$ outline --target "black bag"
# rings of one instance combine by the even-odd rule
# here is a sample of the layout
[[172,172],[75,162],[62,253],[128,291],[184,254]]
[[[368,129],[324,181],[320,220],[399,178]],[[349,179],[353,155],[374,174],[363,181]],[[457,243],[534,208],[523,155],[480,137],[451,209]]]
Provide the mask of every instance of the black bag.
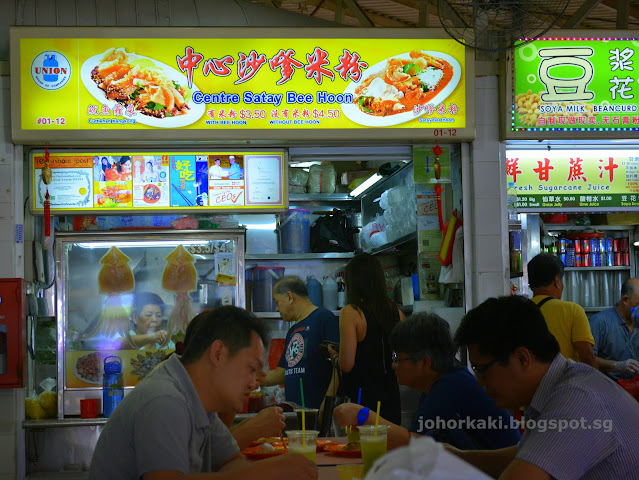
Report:
[[333,411],[338,405],[351,402],[350,398],[346,396],[341,392],[342,388],[341,370],[337,364],[334,368],[336,371],[339,385],[336,392],[327,392],[324,401],[324,407],[321,420],[319,437],[333,436],[337,436],[339,427],[333,418]]
[[327,252],[351,252],[355,250],[354,234],[356,230],[346,226],[346,218],[342,211],[336,210],[333,213],[322,216],[317,219],[311,227],[310,236],[311,251],[314,253]]

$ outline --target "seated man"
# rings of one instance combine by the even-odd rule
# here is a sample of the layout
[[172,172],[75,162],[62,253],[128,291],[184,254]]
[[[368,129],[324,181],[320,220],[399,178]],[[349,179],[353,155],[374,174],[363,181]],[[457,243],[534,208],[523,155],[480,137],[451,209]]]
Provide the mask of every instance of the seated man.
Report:
[[635,438],[639,427],[639,403],[609,378],[589,366],[567,360],[560,354],[558,343],[547,327],[543,316],[534,303],[524,297],[510,296],[489,299],[469,312],[463,319],[455,337],[459,346],[467,346],[470,360],[480,385],[485,385],[487,392],[501,408],[525,406],[526,430],[518,446],[492,451],[463,451],[450,447],[450,451],[499,480],[566,480],[639,479],[639,444]]
[[166,480],[179,478],[262,479],[302,478],[317,479],[317,466],[301,455],[285,455],[251,464],[245,459],[228,429],[221,421],[216,413],[241,409],[252,390],[257,388],[257,375],[262,371],[266,333],[264,324],[248,312],[237,307],[227,306],[204,312],[195,317],[187,327],[183,356],[172,355],[131,391],[116,408],[101,433],[93,455],[90,471],[90,479]]
[[[388,436],[388,448],[394,448],[408,444],[410,436],[429,435],[439,441],[444,441],[462,449],[496,449],[514,445],[521,439],[517,428],[511,428],[511,417],[506,410],[500,410],[478,385],[474,377],[466,368],[455,365],[455,348],[448,323],[436,314],[417,313],[408,317],[393,328],[389,339],[395,352],[393,366],[399,383],[424,392],[419,407],[410,426],[410,431],[380,418],[380,422],[391,426]],[[352,403],[338,406],[333,414],[340,425],[375,424],[375,413]],[[496,423],[494,427],[489,426],[491,421]]]
[[592,332],[595,342],[594,350],[599,368],[603,372],[607,373],[616,380],[631,378],[639,373],[639,332],[636,332],[631,313],[631,309],[639,304],[639,278],[630,278],[623,283],[621,290],[621,298],[615,307],[596,314],[589,319]]

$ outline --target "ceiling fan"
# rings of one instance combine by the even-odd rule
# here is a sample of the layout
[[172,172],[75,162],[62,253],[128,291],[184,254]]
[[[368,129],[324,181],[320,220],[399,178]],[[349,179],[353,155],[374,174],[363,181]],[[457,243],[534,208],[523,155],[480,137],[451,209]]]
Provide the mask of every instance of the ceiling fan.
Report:
[[[509,0],[505,1],[491,0],[437,0],[438,14],[443,27],[452,38],[473,49],[492,52],[505,51],[524,44],[539,37],[552,28],[565,12],[570,0]],[[521,39],[528,39],[520,43]]]

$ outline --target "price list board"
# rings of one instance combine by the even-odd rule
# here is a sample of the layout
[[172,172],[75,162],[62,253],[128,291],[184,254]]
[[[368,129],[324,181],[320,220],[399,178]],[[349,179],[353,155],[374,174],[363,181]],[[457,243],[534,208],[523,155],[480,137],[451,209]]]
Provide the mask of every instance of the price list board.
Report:
[[630,208],[639,206],[639,150],[507,150],[507,182],[514,182],[518,197],[518,210],[525,212],[552,211],[568,210],[575,211],[583,210],[594,211],[626,211]]

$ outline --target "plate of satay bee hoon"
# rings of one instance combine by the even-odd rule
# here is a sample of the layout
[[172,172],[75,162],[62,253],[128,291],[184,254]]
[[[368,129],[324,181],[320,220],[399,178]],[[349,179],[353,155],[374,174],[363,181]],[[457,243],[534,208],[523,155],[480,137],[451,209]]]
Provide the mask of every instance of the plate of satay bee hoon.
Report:
[[415,119],[425,114],[424,105],[431,104],[435,107],[445,100],[456,88],[461,78],[461,67],[458,61],[450,55],[441,52],[414,50],[408,52],[392,56],[364,70],[360,81],[349,83],[344,93],[352,96],[353,102],[349,104],[342,104],[342,109],[347,117],[354,122],[364,126],[381,127],[398,125]]
[[132,108],[134,113],[131,117],[137,122],[149,126],[164,128],[177,128],[189,125],[201,118],[205,110],[205,103],[194,103],[192,99],[193,92],[199,89],[194,85],[189,89],[187,77],[177,70],[156,60],[128,51],[124,48],[111,48],[104,52],[88,58],[82,65],[80,74],[83,84],[96,100],[112,109],[119,104],[123,109]]

